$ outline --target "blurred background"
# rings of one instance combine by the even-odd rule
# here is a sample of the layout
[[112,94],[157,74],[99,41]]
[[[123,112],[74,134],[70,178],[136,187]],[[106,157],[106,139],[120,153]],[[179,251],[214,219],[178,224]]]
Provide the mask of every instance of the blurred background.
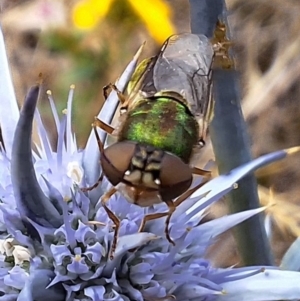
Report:
[[168,36],[179,31],[189,31],[189,12],[188,1],[143,1],[137,6],[136,1],[116,0],[89,0],[79,1],[47,0],[33,0],[25,1],[5,0],[1,2],[1,20],[9,54],[17,97],[20,105],[29,86],[35,83],[41,71],[45,80],[44,90],[51,88],[57,105],[60,109],[64,108],[70,83],[76,85],[74,113],[74,125],[81,147],[85,144],[93,117],[97,114],[103,102],[102,87],[111,82],[115,82],[142,43],[148,41],[144,53],[144,57],[154,54]]
[[[73,129],[76,133],[80,147],[84,147],[91,129],[91,123],[103,104],[102,87],[111,82],[115,82],[142,43],[147,42],[143,57],[147,57],[156,54],[164,40],[173,33],[190,32],[189,1],[184,0],[20,0],[0,0],[0,18],[6,43],[17,98],[20,106],[29,87],[38,81],[38,75],[42,72],[44,80],[43,92],[39,105],[45,124],[50,131],[54,127],[45,91],[51,88],[57,108],[61,111],[66,107],[68,91],[71,84],[76,84],[73,112]],[[233,37],[233,48],[235,52],[236,66],[240,73],[242,93],[242,105],[251,138],[253,157],[300,144],[300,49],[300,2],[296,0],[228,0],[227,5],[230,11],[229,19]],[[299,223],[300,219],[299,202],[300,190],[300,157],[296,155],[258,172],[259,191],[262,204],[276,203],[267,210],[268,216],[272,219],[273,233],[272,240],[277,262],[293,240],[300,235]],[[225,250],[222,257],[218,249],[212,249],[209,255],[220,265],[236,264],[238,260],[231,235],[227,234],[220,242]],[[211,217],[226,214],[226,206],[221,202],[211,213]],[[199,167],[214,156],[209,143],[203,154],[203,162],[199,162]]]

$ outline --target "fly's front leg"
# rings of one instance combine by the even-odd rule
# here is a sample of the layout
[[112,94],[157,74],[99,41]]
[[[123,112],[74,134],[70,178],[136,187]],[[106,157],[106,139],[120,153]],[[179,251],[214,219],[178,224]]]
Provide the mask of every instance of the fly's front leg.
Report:
[[[183,202],[188,198],[196,191],[201,187],[209,181],[207,180],[203,182],[188,190],[178,197],[174,202],[174,207],[176,208]],[[211,191],[207,191],[208,194]]]
[[168,241],[174,246],[175,246],[175,242],[171,239],[169,232],[169,226],[170,220],[172,216],[176,209],[175,205],[172,200],[169,200],[164,202],[167,204],[169,210],[167,216],[165,223],[165,234]]
[[165,234],[168,241],[173,245],[175,245],[174,241],[171,238],[169,232],[169,226],[170,220],[172,215],[176,209],[175,205],[174,205],[173,201],[169,200],[171,201],[164,201],[167,205],[169,209],[169,211],[161,213],[154,213],[145,215],[142,221],[139,229],[138,232],[143,232],[146,222],[152,220],[157,219],[163,217],[167,217],[165,223]]
[[112,90],[114,90],[117,94],[119,100],[121,104],[120,110],[121,114],[123,114],[127,111],[128,105],[128,98],[127,100],[125,96],[116,86],[116,85],[109,83],[111,84],[106,85],[103,89],[103,93],[105,100],[108,98],[109,92],[107,91]]
[[98,187],[100,183],[102,183],[103,178],[103,174],[102,171],[97,181],[92,186],[88,187],[81,188],[81,191],[86,192],[90,191]]
[[118,217],[108,208],[106,204],[112,195],[117,192],[117,189],[113,187],[101,197],[101,204],[103,208],[106,212],[108,216],[112,221],[114,224],[114,235],[111,247],[110,254],[110,259],[112,259],[114,258],[114,254],[116,249],[118,236],[120,227],[120,221]]
[[[106,133],[111,134],[115,129],[109,125],[103,122],[96,117],[95,116],[95,120],[93,124],[92,125],[94,133],[96,137],[98,147],[100,154],[102,154],[104,150],[104,147],[96,128],[98,127],[105,131]],[[89,187],[83,188],[80,189],[84,192],[87,192],[92,190],[96,188],[102,182],[103,178],[103,173],[101,173],[96,183]]]
[[[103,130],[108,134],[112,135],[115,130],[113,127],[97,118],[96,116],[92,125],[96,136],[97,138],[97,142],[99,136],[97,132],[96,127],[98,127]],[[99,140],[101,141],[100,138]]]
[[105,100],[107,99],[111,90],[115,91],[117,94],[119,101],[123,104],[125,102],[126,98],[122,92],[117,88],[115,84],[109,83],[109,84],[103,87],[103,95]]

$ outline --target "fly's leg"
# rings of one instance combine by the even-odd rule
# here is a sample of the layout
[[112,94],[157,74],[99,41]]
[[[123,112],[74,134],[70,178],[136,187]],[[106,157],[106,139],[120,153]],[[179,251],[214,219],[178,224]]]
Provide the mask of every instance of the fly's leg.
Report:
[[164,202],[167,204],[169,210],[168,213],[165,223],[165,234],[168,241],[174,246],[175,246],[175,242],[171,239],[169,232],[169,225],[171,217],[175,211],[176,209],[176,207],[172,200],[169,200]]
[[[117,88],[115,84],[111,84],[111,83],[103,87],[103,93],[105,100],[106,100],[109,94],[108,90],[110,89],[116,91],[119,97],[119,99],[121,103],[125,102],[125,98],[123,93]],[[135,55],[134,54],[133,60],[137,62],[142,53],[143,47],[144,49],[145,41],[139,48]]]
[[230,56],[229,52],[229,48],[231,47],[233,43],[227,38],[227,31],[226,24],[218,20],[214,33],[214,35],[212,41],[213,46],[215,53],[216,58],[214,63],[215,65],[224,69],[230,69],[234,68],[234,62]]
[[169,209],[169,211],[168,212],[158,213],[149,214],[145,215],[142,221],[139,229],[138,232],[143,232],[146,222],[152,220],[157,219],[163,217],[167,217],[165,223],[165,234],[168,241],[173,245],[175,245],[174,241],[171,238],[169,232],[169,226],[170,220],[172,215],[176,209],[176,207],[173,202],[174,201],[168,200],[170,201],[164,201],[167,205]]
[[176,300],[176,297],[173,295],[167,295],[163,297],[148,298],[150,297],[145,298],[145,301],[165,301]]
[[[96,128],[98,125],[98,119],[100,123],[100,120],[95,117],[95,120],[93,124],[92,125],[93,129],[96,139],[98,146],[98,147],[100,154],[102,154],[104,150],[104,146],[101,140]],[[101,128],[100,125],[99,127]]]
[[[100,203],[108,216],[113,223],[114,234],[110,252],[110,256],[109,256],[111,260],[114,258],[114,254],[116,249],[120,225],[120,221],[118,217],[108,208],[106,204],[112,195],[116,193],[117,189],[113,187],[103,195],[96,205],[96,209],[97,208],[99,203]],[[106,226],[106,224],[102,222],[96,221],[89,221],[88,224],[98,226]]]
[[[174,205],[176,208],[182,203],[196,191],[201,187],[209,181],[207,180],[203,182],[188,190],[180,196],[174,201]],[[202,196],[203,197],[207,195],[210,191],[211,190],[207,190]],[[186,229],[189,230],[189,227]]]
[[198,175],[206,177],[210,177],[211,175],[211,171],[204,170],[196,167],[193,167],[192,169],[192,173],[196,175]]
[[[172,200],[164,200],[168,207],[169,211],[167,212],[160,213],[156,213],[145,215],[143,219],[139,228],[138,232],[143,232],[146,222],[152,220],[157,219],[163,217],[167,217],[165,223],[165,234],[168,241],[173,245],[175,245],[175,242],[171,239],[169,231],[169,226],[170,220],[177,207],[190,196],[197,190],[204,185],[208,181],[204,181],[206,182],[201,183],[190,189],[184,193],[173,202]],[[209,193],[209,191],[206,192]]]
[[105,100],[107,99],[109,94],[109,90],[112,90],[116,92],[119,100],[122,104],[126,101],[126,98],[122,92],[117,88],[115,84],[109,83],[109,84],[103,87],[103,95]]
[[110,85],[113,85],[111,83],[109,84],[104,86],[103,89],[103,96],[105,100],[107,100],[109,93]]
[[119,100],[122,105],[121,105],[120,109],[120,113],[123,114],[126,112],[127,112],[128,104],[128,98],[127,100],[125,96],[116,86],[116,85],[109,83],[111,84],[106,85],[103,89],[103,93],[105,100],[106,100],[109,94],[108,91],[109,89],[114,90],[117,94]]
[[102,182],[103,178],[103,174],[102,171],[97,181],[92,186],[81,188],[81,191],[86,192],[90,191],[98,187],[101,182]]
[[165,212],[161,213],[157,213],[149,214],[145,215],[141,222],[138,232],[143,232],[143,231],[145,227],[146,222],[152,220],[167,216],[168,214],[168,212]]
[[[96,127],[98,127],[103,130],[108,134],[112,135],[115,129],[113,127],[102,121],[96,117],[95,117],[94,121],[92,125],[96,136],[97,138],[97,142],[99,136],[97,132]],[[99,140],[101,141],[100,138]]]
[[120,221],[118,217],[108,208],[106,204],[112,195],[117,192],[117,189],[113,187],[114,188],[112,188],[102,196],[101,200],[101,204],[108,216],[112,221],[114,224],[114,235],[111,247],[110,254],[110,259],[112,259],[114,258],[114,254],[116,249],[118,236],[120,227]]
[[[185,192],[174,201],[174,204],[175,208],[176,208],[189,197],[196,191],[201,187],[208,182],[208,181],[209,180],[205,181],[188,190]],[[208,194],[211,191],[207,191]]]
[[[101,128],[103,130],[109,134],[111,134],[114,130],[114,128],[95,117],[95,120],[93,124],[92,125],[94,133],[96,137],[97,142],[100,153],[101,154],[103,153],[104,149],[104,147],[96,128],[97,127]],[[96,183],[89,187],[83,188],[80,189],[84,192],[87,192],[92,190],[96,188],[102,182],[103,178],[103,173],[101,173]]]

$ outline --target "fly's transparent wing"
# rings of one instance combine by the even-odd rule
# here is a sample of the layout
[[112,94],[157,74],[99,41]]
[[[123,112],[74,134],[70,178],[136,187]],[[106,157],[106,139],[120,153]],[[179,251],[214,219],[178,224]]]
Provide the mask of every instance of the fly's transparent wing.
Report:
[[127,88],[127,92],[129,96],[131,96],[138,92],[140,90],[146,90],[147,88],[147,84],[152,85],[153,85],[153,81],[152,79],[146,80],[148,74],[150,70],[152,70],[157,59],[157,57],[152,57],[150,58],[144,59],[138,66],[132,76],[131,79],[128,84]]
[[156,91],[175,91],[181,94],[186,100],[191,111],[198,121],[200,128],[199,138],[204,140],[208,124],[211,118],[213,105],[212,100],[211,73],[211,67],[214,56],[213,48],[208,38],[203,35],[187,34],[173,35],[165,42],[153,68],[153,85]]
[[199,136],[199,140],[205,140],[206,130],[212,114],[211,71],[211,66],[213,61],[214,53],[212,46],[208,38],[203,35],[198,35],[186,33],[172,36],[164,43],[159,53],[155,56],[149,59],[144,60],[138,67],[131,80],[128,91],[129,94],[128,101],[123,107],[129,108],[135,106],[136,102],[146,97],[153,96],[155,93],[163,91],[173,91],[181,94],[186,101],[192,113],[198,121],[200,129]]
[[128,84],[127,88],[128,98],[126,102],[121,106],[121,111],[127,111],[134,107],[137,103],[146,97],[152,96],[157,92],[153,84],[153,69],[158,58],[158,56],[153,56],[155,57],[148,58],[144,60],[139,64],[131,78],[130,82]]

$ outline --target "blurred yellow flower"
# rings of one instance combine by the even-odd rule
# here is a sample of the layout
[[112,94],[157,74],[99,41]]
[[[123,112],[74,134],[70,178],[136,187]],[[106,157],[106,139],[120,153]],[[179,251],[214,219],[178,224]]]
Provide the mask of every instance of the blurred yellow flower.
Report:
[[72,18],[73,16],[73,22],[78,28],[86,30],[89,30],[95,27],[98,23],[107,13],[113,0],[84,0],[79,2],[78,2],[73,9]]
[[[138,15],[145,24],[150,34],[157,42],[161,43],[169,36],[175,33],[175,29],[170,19],[171,15],[171,10],[168,4],[162,0],[127,0]],[[105,16],[108,12],[111,5],[114,0],[83,0],[78,2],[73,9],[72,16],[74,25],[79,28],[85,30],[90,30],[97,26],[97,25]]]

